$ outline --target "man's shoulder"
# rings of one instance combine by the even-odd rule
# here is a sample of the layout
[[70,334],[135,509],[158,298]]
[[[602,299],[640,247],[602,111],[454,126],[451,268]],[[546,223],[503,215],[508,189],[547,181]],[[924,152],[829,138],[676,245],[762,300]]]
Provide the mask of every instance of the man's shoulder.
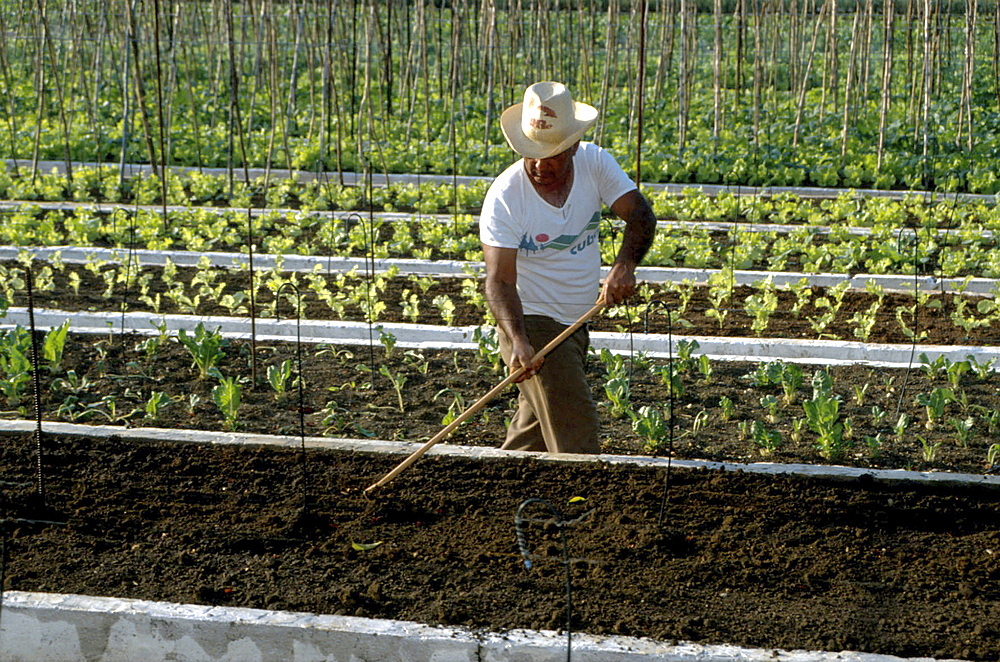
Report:
[[510,165],[495,178],[493,183],[494,185],[507,183],[518,178],[523,174],[523,159],[519,159]]

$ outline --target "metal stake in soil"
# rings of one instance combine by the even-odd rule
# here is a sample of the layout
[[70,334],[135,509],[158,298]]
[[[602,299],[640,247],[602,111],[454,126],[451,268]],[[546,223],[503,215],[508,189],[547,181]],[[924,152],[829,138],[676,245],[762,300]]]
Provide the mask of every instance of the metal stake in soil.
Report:
[[[515,530],[519,548],[524,560],[525,567],[529,570],[533,567],[524,525],[530,521],[534,521],[545,525],[552,524],[558,529],[563,552],[563,562],[565,573],[566,606],[566,626],[567,642],[566,661],[570,662],[572,646],[572,602],[571,563],[566,535],[566,528],[571,525],[577,523],[593,511],[588,511],[574,520],[566,520],[560,511],[543,499],[537,498],[529,498],[520,504],[515,515]],[[539,504],[549,510],[552,515],[552,519],[538,520],[529,520],[524,514],[525,509],[532,504]]]
[[302,369],[301,311],[302,295],[294,284],[290,282],[284,282],[275,293],[275,306],[276,318],[280,322],[279,309],[281,292],[286,287],[292,289],[296,296],[296,349],[298,396],[298,413],[300,437],[300,460],[302,484],[302,501],[303,513],[308,509],[308,477],[305,442],[304,407],[304,377]]
[[36,468],[36,492],[40,503],[45,504],[45,489],[43,477],[42,413],[41,406],[41,394],[38,347],[34,314],[33,289],[33,275],[30,262],[25,270],[25,275],[30,330],[33,396],[36,421],[35,439],[37,463]]

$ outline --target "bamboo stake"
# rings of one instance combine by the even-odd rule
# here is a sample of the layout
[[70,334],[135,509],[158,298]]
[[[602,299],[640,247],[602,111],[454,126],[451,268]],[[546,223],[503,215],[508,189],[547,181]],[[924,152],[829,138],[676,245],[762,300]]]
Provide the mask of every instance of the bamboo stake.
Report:
[[[516,381],[526,369],[522,366],[513,372],[468,408],[460,415],[432,438],[379,480],[366,488],[363,492],[368,493],[387,484],[414,463],[432,447],[444,439],[460,425],[486,405],[505,388]],[[532,362],[547,355],[571,335],[575,332],[604,307],[603,301],[599,301],[586,313],[582,317],[565,329],[556,337],[534,355]]]
[[70,122],[66,115],[65,102],[65,93],[63,87],[63,77],[58,74],[59,66],[48,24],[47,9],[46,3],[42,0],[37,0],[37,4],[42,31],[43,42],[50,62],[58,104],[59,118],[63,131],[65,163],[67,181],[71,186],[73,181],[72,164],[72,157],[70,145]]
[[714,143],[718,145],[722,121],[722,71],[723,51],[722,28],[722,0],[714,0],[713,7],[713,116],[712,135]]
[[894,40],[894,10],[891,2],[883,8],[884,15],[883,38],[883,68],[881,85],[882,89],[880,105],[879,130],[879,135],[877,153],[877,171],[880,171],[883,163],[886,128],[888,112],[891,102],[891,95],[893,67],[892,53]]
[[847,76],[844,95],[844,104],[842,118],[841,147],[840,154],[842,161],[846,158],[850,119],[851,117],[850,109],[853,98],[853,91],[855,80],[856,63],[860,8],[856,3],[854,19],[847,66]]
[[805,102],[809,79],[817,47],[819,33],[823,18],[824,12],[829,5],[830,0],[827,0],[821,7],[817,20],[813,27],[813,32],[809,52],[807,57],[805,69],[798,94],[796,113],[793,129],[792,149],[797,147],[800,133],[802,116],[804,112]]

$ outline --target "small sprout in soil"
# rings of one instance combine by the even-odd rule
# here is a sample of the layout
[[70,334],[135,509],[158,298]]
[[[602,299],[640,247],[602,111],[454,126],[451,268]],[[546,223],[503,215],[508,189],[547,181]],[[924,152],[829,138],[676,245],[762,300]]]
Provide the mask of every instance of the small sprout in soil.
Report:
[[396,347],[397,341],[397,337],[390,332],[385,331],[384,327],[380,325],[376,329],[379,333],[379,341],[385,349],[385,358],[391,358]]
[[292,372],[292,361],[286,359],[279,364],[268,366],[266,373],[267,380],[275,393],[275,397],[280,399],[287,391]]
[[386,377],[393,386],[397,396],[398,405],[400,413],[406,411],[402,390],[407,381],[407,376],[400,374],[393,374],[386,365],[382,364],[379,368],[379,373]]
[[439,390],[434,397],[435,401],[441,396],[445,394],[450,394],[453,398],[446,414],[441,420],[442,425],[448,425],[454,421],[466,408],[464,399],[461,393],[456,392],[449,388]]
[[929,463],[934,462],[938,451],[942,444],[942,442],[930,442],[920,435],[916,435],[917,440],[920,442],[921,448],[921,456],[924,461]]
[[220,379],[220,383],[212,389],[211,393],[213,400],[220,410],[223,416],[226,429],[235,431],[238,421],[238,414],[241,403],[242,387],[234,377],[224,377],[215,369],[214,374]]
[[1000,459],[1000,443],[995,443],[990,445],[987,451],[987,466],[992,470],[997,464]]
[[751,432],[751,437],[753,441],[758,447],[759,452],[765,457],[769,456],[779,448],[781,444],[781,435],[779,431],[767,429],[763,424],[758,421],[753,421]]
[[735,414],[735,404],[728,396],[721,396],[719,403],[721,410],[722,421],[727,421],[731,420]]
[[351,544],[352,549],[363,552],[372,550],[376,548],[382,544],[382,541],[371,543],[359,543],[352,541]]

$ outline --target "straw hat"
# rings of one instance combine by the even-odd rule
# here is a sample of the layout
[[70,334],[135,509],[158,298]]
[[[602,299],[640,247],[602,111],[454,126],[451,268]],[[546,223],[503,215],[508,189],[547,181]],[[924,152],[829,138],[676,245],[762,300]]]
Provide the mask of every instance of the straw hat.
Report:
[[556,155],[572,146],[597,121],[598,111],[589,105],[573,101],[570,92],[563,84],[556,82],[540,82],[530,86],[525,90],[523,103],[514,104],[503,112],[500,120],[502,131],[512,149],[523,157],[534,159],[541,159]]

